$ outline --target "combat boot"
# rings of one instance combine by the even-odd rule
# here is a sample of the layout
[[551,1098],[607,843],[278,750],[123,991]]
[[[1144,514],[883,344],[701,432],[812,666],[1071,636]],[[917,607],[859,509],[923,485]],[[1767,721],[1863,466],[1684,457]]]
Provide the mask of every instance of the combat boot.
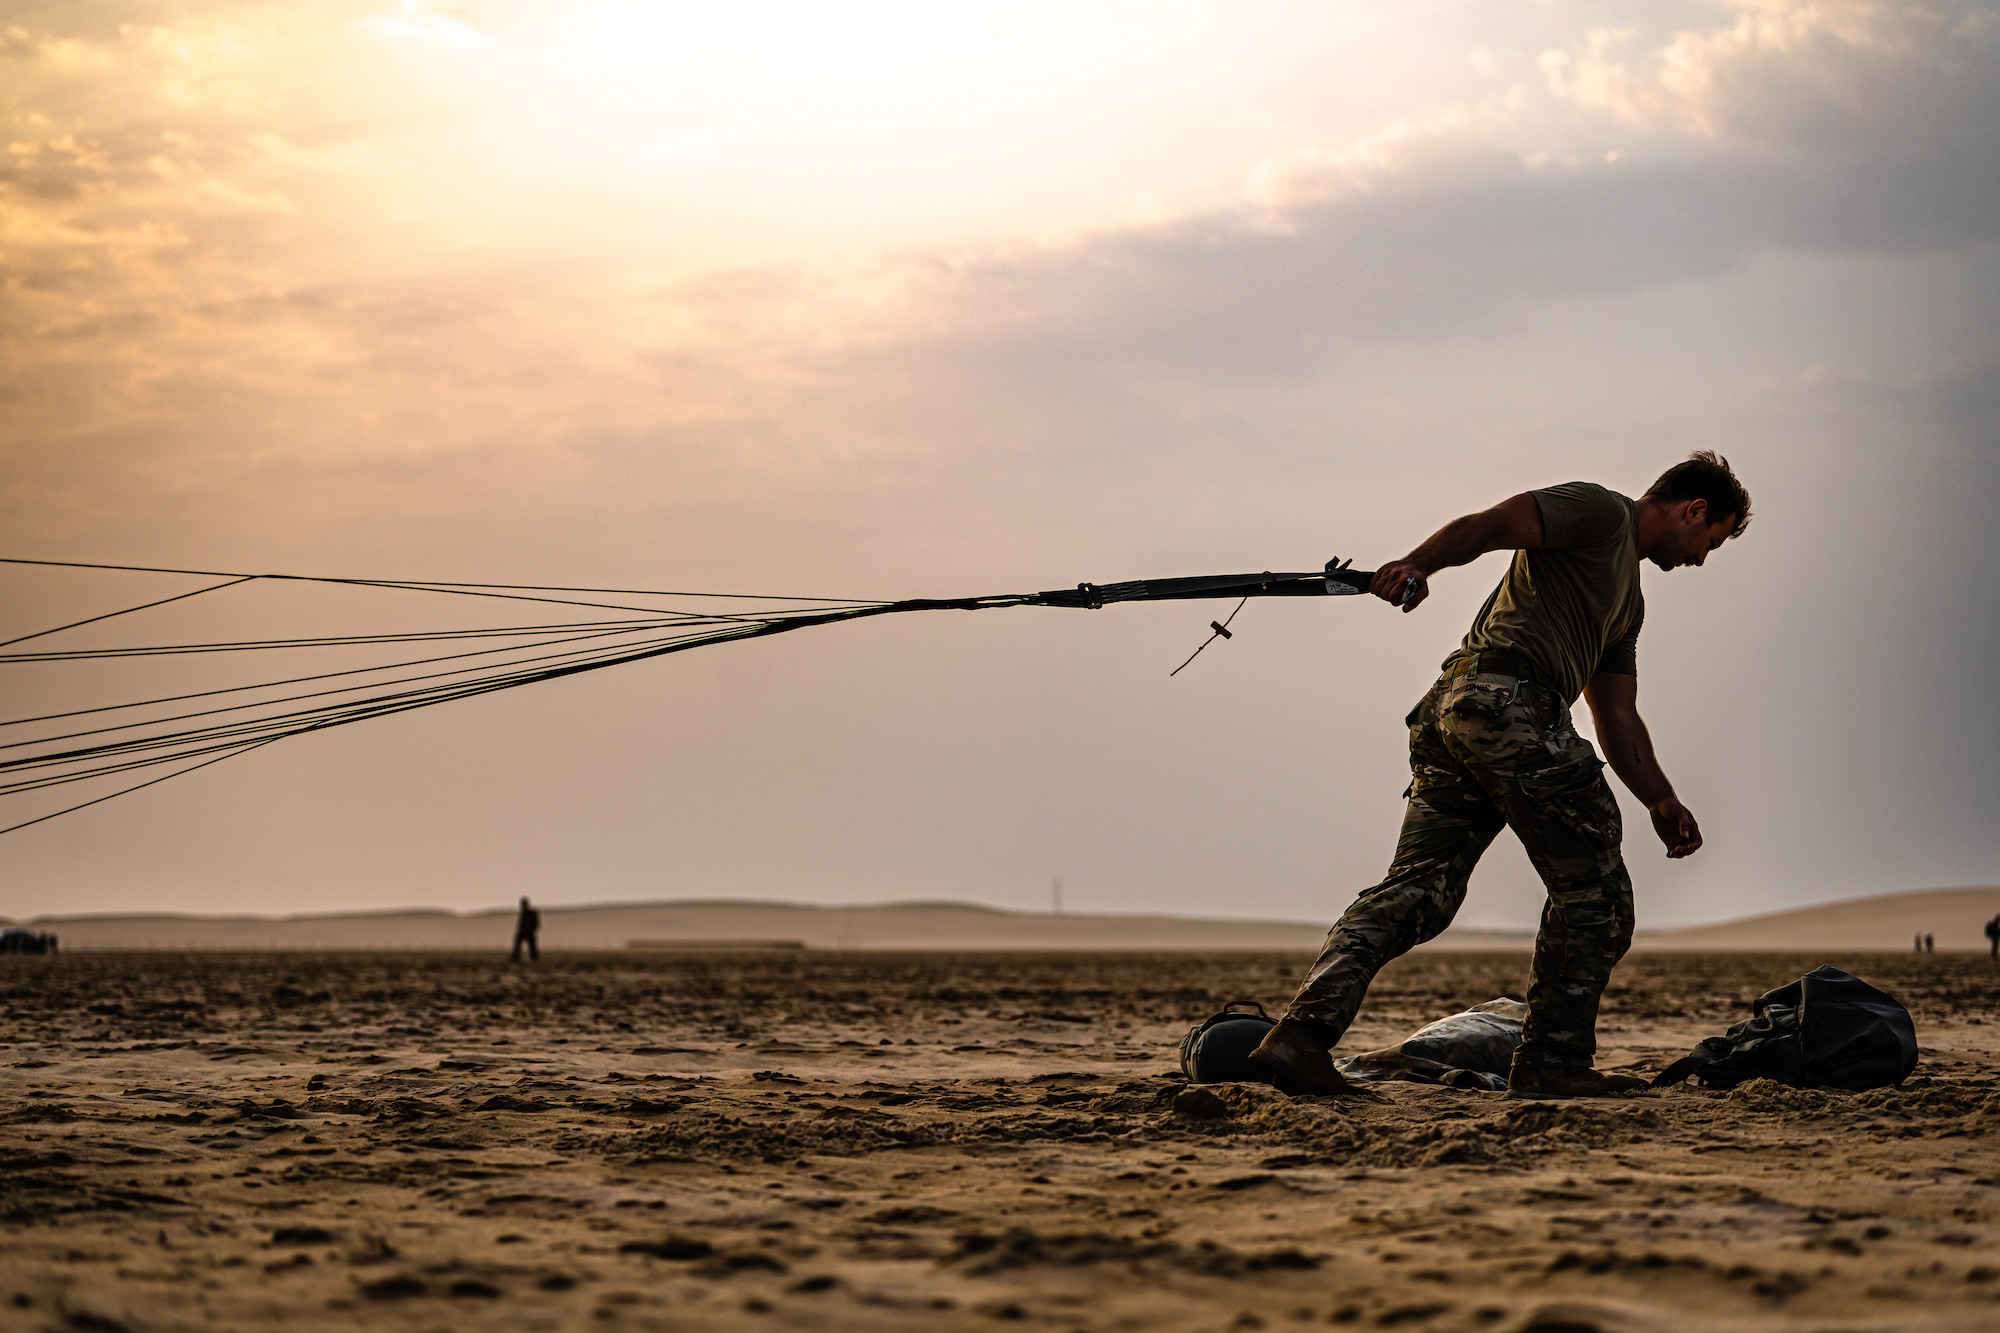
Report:
[[1286,1019],[1275,1026],[1247,1058],[1251,1078],[1270,1085],[1289,1096],[1335,1096],[1351,1094],[1357,1090],[1332,1065],[1330,1046],[1319,1031],[1301,1021]]
[[1644,1090],[1651,1086],[1648,1080],[1626,1075],[1606,1074],[1589,1067],[1523,1066],[1516,1063],[1509,1072],[1507,1099],[1534,1100],[1603,1097]]

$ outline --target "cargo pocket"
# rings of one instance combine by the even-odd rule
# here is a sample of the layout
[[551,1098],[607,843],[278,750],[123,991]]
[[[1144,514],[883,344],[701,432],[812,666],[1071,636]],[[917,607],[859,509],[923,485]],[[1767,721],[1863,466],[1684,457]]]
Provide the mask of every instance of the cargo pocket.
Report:
[[1520,792],[1523,806],[1516,826],[1532,855],[1539,851],[1562,877],[1604,868],[1596,864],[1607,855],[1615,856],[1622,838],[1622,822],[1615,798],[1600,776],[1606,764],[1592,755],[1514,775],[1513,780]]
[[1525,795],[1532,801],[1545,804],[1563,801],[1593,786],[1606,765],[1604,761],[1594,756],[1584,758],[1517,775],[1516,780]]

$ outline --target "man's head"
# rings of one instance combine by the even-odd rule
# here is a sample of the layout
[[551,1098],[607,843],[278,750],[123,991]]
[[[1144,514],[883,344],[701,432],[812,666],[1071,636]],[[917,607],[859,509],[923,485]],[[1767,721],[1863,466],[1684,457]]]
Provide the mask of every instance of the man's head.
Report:
[[1751,517],[1749,496],[1724,457],[1710,450],[1700,450],[1664,473],[1641,498],[1648,521],[1642,522],[1640,555],[1666,571],[1682,565],[1701,566],[1709,553],[1744,531]]

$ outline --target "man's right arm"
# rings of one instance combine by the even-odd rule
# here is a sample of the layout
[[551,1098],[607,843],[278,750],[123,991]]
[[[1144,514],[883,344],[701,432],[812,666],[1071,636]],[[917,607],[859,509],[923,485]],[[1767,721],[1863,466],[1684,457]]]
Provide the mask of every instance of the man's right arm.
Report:
[[1537,549],[1544,543],[1544,530],[1539,507],[1532,493],[1523,492],[1487,510],[1452,520],[1403,559],[1380,567],[1369,591],[1409,612],[1428,596],[1428,577],[1440,569],[1464,565],[1493,550]]
[[1702,846],[1702,835],[1694,815],[1679,800],[1659,764],[1648,729],[1636,708],[1637,677],[1620,672],[1600,670],[1591,677],[1585,692],[1607,761],[1636,798],[1645,806],[1669,857],[1678,859],[1692,854]]

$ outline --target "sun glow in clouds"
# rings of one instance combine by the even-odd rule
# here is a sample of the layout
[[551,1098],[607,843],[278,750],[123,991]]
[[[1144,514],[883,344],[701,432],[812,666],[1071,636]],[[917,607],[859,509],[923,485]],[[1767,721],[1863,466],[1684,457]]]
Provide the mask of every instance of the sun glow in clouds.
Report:
[[[86,135],[121,130],[184,144],[179,178],[209,173],[198,188],[253,208],[306,200],[309,234],[370,273],[402,263],[544,261],[608,247],[675,271],[918,245],[984,243],[1214,203],[1233,194],[1248,162],[1297,131],[1257,86],[1255,48],[1267,25],[1201,6],[745,5],[435,6],[409,3],[383,11],[238,7],[168,26],[124,26],[89,43],[24,35],[15,41],[40,52],[40,93],[122,84],[122,98],[93,97],[76,119]],[[1322,40],[1341,25],[1323,18],[1315,26]]]

